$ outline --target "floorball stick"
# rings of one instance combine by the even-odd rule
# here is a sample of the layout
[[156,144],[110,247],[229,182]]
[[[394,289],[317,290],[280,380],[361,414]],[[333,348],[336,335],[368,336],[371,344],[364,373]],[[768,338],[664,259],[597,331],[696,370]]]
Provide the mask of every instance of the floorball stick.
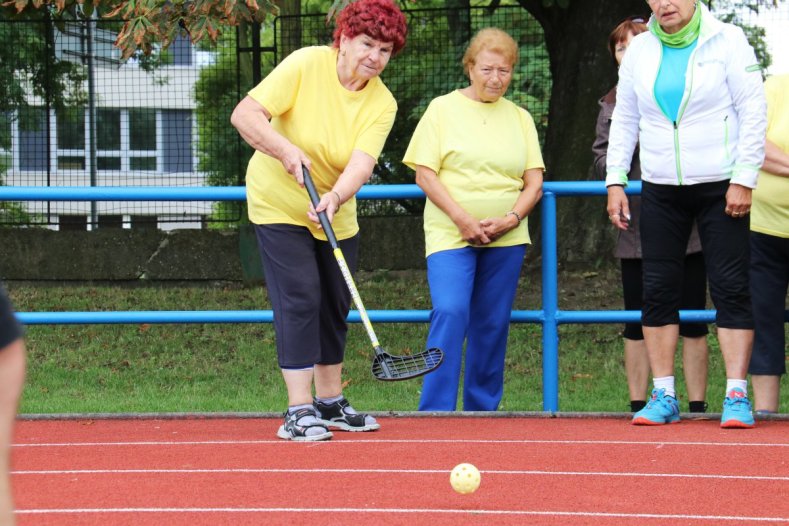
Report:
[[[361,299],[347,263],[337,241],[336,237],[325,211],[321,211],[318,215],[322,227],[332,248],[335,257],[373,347],[375,354],[372,365],[372,373],[376,379],[388,381],[404,380],[421,376],[435,369],[442,363],[444,356],[443,352],[437,348],[428,349],[418,354],[402,356],[392,355],[383,350],[379,343]],[[303,167],[304,183],[314,207],[318,206],[320,199],[307,167]]]

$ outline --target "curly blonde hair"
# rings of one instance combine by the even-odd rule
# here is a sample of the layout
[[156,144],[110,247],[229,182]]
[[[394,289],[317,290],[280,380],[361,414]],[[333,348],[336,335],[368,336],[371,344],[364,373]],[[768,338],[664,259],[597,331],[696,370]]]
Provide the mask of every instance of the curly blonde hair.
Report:
[[464,54],[462,61],[464,72],[468,75],[470,67],[474,65],[476,58],[481,51],[489,51],[498,53],[505,57],[513,67],[518,62],[518,46],[514,39],[507,33],[499,28],[489,27],[480,30],[471,40]]

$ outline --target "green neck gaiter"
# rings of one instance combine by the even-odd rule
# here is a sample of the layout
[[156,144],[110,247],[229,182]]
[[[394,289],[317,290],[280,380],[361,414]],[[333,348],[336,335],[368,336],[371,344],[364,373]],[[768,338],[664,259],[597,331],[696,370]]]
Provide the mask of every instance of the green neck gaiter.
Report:
[[689,23],[676,33],[670,34],[666,33],[655,19],[651,25],[650,30],[661,42],[670,47],[675,48],[683,48],[688,46],[694,42],[699,36],[701,27],[701,10],[697,5],[695,11]]

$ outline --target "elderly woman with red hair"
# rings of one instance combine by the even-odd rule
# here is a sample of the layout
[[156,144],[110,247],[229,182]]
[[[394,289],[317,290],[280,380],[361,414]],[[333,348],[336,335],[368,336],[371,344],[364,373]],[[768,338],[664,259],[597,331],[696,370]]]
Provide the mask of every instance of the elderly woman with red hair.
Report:
[[[256,150],[248,165],[246,180],[249,217],[255,229],[262,258],[267,289],[273,306],[278,361],[288,392],[288,409],[277,435],[285,440],[312,441],[331,439],[333,429],[348,431],[373,431],[380,427],[372,416],[357,413],[343,396],[341,375],[351,298],[315,212],[326,212],[350,268],[355,270],[359,242],[355,195],[370,176],[394,121],[397,108],[395,99],[379,77],[389,62],[405,45],[407,29],[405,17],[392,0],[358,0],[345,7],[337,19],[333,45],[308,47],[293,52],[239,103],[230,119],[245,141]],[[302,166],[309,169],[321,198],[314,210],[303,187]]]

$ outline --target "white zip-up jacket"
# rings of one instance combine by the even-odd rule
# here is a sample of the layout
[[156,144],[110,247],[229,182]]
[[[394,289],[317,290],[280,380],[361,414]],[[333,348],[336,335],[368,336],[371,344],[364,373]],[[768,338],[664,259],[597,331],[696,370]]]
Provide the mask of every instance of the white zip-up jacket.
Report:
[[[676,122],[672,122],[661,109],[654,96],[654,87],[662,59],[662,43],[653,33],[647,32],[637,35],[631,42],[620,66],[616,108],[613,113],[607,157],[606,185],[627,185],[627,175],[635,146],[639,142],[642,180],[665,185],[688,185],[726,180],[750,188],[755,188],[759,170],[763,162],[766,127],[766,103],[760,69],[754,52],[740,27],[720,22],[714,18],[700,1],[696,7],[702,10],[701,29],[697,44],[689,59],[685,89]],[[658,23],[653,16],[649,24]]]

